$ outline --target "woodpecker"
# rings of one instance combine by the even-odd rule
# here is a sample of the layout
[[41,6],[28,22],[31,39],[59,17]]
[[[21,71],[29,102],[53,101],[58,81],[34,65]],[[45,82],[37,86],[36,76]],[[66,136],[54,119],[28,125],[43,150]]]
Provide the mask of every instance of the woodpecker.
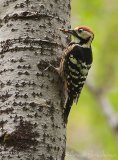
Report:
[[63,29],[59,29],[64,33],[65,33],[73,35],[74,39],[72,42],[70,42],[68,46],[65,50],[62,56],[59,69],[58,70],[59,74],[63,77],[65,84],[66,95],[66,99],[64,109],[64,116],[66,123],[68,119],[68,118],[73,102],[77,103],[82,89],[87,77],[89,69],[90,69],[92,62],[92,51],[91,44],[94,38],[94,34],[90,28],[86,26],[85,26],[76,27],[76,28],[72,30],[71,29],[67,30]]

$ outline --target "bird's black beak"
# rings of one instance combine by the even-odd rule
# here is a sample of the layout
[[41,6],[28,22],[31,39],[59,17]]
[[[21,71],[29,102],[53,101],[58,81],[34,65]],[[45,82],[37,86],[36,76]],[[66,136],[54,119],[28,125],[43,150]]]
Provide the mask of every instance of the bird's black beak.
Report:
[[75,31],[70,29],[68,30],[67,30],[60,28],[60,32],[61,31],[65,33],[68,33],[73,35],[75,32]]

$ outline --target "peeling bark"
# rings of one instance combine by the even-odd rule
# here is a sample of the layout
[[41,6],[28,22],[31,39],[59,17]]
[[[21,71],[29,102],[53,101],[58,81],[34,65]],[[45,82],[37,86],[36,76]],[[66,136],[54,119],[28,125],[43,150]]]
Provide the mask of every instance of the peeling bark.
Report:
[[66,135],[66,129],[63,117],[63,99],[64,95],[63,90],[63,84],[58,75],[50,70],[44,71],[44,70],[48,65],[50,63],[58,67],[60,57],[64,48],[67,44],[68,38],[62,33],[57,28],[70,27],[70,0],[20,0],[2,0],[0,3],[0,160],[6,160],[11,159],[15,160],[19,159],[26,160],[64,160],[65,155]]

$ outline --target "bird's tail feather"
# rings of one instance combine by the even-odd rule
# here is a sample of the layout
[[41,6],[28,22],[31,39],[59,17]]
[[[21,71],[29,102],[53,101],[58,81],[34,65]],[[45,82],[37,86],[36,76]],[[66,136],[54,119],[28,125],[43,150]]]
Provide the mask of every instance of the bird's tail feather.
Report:
[[71,109],[72,103],[73,105],[73,100],[72,96],[68,96],[65,103],[65,107],[63,108],[65,108],[64,113],[64,119],[67,124],[68,117]]

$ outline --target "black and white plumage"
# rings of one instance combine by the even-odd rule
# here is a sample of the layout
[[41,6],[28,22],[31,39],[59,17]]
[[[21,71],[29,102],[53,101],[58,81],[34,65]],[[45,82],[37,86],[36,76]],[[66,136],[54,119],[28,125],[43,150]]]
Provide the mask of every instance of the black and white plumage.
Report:
[[78,103],[77,102],[79,97],[82,89],[87,77],[89,69],[90,69],[92,62],[92,54],[91,43],[94,37],[94,35],[92,31],[87,27],[83,26],[79,27],[78,27],[73,30],[68,30],[60,29],[65,33],[69,33],[73,35],[75,39],[75,41],[71,42],[65,51],[62,57],[60,65],[59,71],[61,75],[64,79],[65,83],[66,97],[65,105],[65,109],[64,113],[65,121],[67,121],[70,110],[73,103],[74,102]]

